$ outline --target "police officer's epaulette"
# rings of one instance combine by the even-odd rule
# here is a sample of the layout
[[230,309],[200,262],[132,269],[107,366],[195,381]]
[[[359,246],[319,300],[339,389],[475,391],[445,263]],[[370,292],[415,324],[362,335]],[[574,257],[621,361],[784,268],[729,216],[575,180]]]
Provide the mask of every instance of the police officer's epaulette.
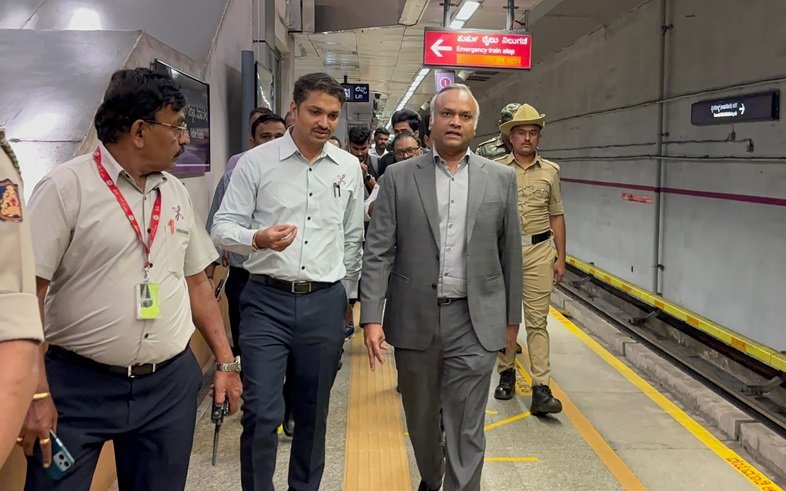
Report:
[[496,141],[497,137],[496,136],[482,142],[478,145],[478,149],[479,148],[488,144],[493,143]]
[[21,179],[21,172],[18,161],[10,145],[6,139],[5,134],[5,128],[0,126],[0,149],[5,152],[11,161],[13,166],[19,174]]
[[509,162],[511,154],[507,153],[492,159],[496,162],[507,165],[507,164],[511,163]]
[[546,159],[540,158],[542,159],[540,159],[542,163],[549,165],[556,169],[557,172],[561,171],[560,170],[560,166],[554,162],[551,161]]

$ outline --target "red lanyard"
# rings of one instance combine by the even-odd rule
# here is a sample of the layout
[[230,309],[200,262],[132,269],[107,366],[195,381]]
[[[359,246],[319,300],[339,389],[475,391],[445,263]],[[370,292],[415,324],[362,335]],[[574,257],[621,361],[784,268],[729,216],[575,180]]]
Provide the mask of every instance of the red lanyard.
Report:
[[153,266],[150,260],[151,251],[160,220],[161,204],[161,193],[159,189],[153,207],[150,225],[148,242],[145,243],[140,226],[134,215],[133,211],[120,191],[102,164],[102,157],[99,147],[92,154],[101,178],[113,194],[129,221],[136,234],[138,239],[142,246],[146,255],[144,267],[146,278],[149,268]]

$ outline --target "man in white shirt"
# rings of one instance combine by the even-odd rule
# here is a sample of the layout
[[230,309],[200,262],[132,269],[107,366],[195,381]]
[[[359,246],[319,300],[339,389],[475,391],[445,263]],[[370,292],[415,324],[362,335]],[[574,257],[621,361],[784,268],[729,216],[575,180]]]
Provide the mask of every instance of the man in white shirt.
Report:
[[318,491],[324,468],[326,425],[330,392],[338,367],[344,336],[344,316],[348,293],[359,278],[363,232],[363,178],[357,158],[327,143],[337,126],[344,97],[343,87],[326,73],[306,74],[296,82],[291,108],[295,122],[283,137],[247,151],[235,170],[221,206],[215,217],[211,236],[224,249],[250,256],[243,266],[251,273],[241,299],[240,347],[243,353],[244,392],[241,445],[241,479],[243,491],[272,491],[278,439],[276,431],[284,416],[283,384],[285,375],[292,380],[291,406],[295,425],[289,468],[289,488],[304,491]]
[[[218,361],[214,378],[214,403],[228,402],[230,413],[237,410],[240,400],[239,364],[232,354],[220,312],[204,269],[218,256],[182,182],[167,172],[189,142],[184,96],[171,77],[143,68],[115,72],[94,119],[99,143],[94,151],[57,166],[34,188],[29,211],[36,267],[36,288],[44,316],[44,334],[49,347],[45,358],[41,356],[39,383],[20,437],[28,458],[26,490],[50,491],[88,490],[103,445],[113,440],[120,490],[184,489],[190,457],[202,371],[188,344],[196,326]],[[61,479],[53,480],[43,469],[52,463],[50,430],[54,430],[75,460]],[[42,459],[32,458],[36,439],[42,450]]]

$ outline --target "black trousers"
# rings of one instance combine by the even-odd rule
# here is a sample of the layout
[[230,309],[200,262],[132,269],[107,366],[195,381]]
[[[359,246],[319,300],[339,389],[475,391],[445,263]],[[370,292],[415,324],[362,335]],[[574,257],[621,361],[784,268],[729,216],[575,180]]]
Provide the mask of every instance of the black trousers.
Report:
[[283,386],[285,377],[291,382],[291,406],[295,427],[291,450],[288,485],[290,491],[315,491],[319,489],[325,463],[325,440],[330,391],[336,375],[344,338],[344,316],[347,300],[341,283],[306,295],[296,295],[266,286],[251,278],[244,291],[241,302],[242,315],[240,337],[243,354],[244,383],[241,446],[241,481],[243,491],[272,491],[278,442],[277,427],[281,424],[284,414]]
[[40,463],[34,459],[28,459],[25,491],[89,491],[101,449],[106,441],[113,440],[118,481],[120,491],[163,491],[184,490],[194,433],[198,393],[202,380],[201,368],[189,349],[168,365],[152,374],[131,379],[123,375],[112,374],[79,365],[55,355],[47,354],[45,363],[52,396],[58,410],[57,435],[75,459],[74,467],[60,481],[54,481],[46,475]]
[[232,346],[233,354],[236,356],[241,355],[239,343],[240,309],[240,298],[249,277],[249,272],[241,267],[229,266],[229,276],[225,285],[225,291],[227,299],[228,309],[228,313],[232,338]]

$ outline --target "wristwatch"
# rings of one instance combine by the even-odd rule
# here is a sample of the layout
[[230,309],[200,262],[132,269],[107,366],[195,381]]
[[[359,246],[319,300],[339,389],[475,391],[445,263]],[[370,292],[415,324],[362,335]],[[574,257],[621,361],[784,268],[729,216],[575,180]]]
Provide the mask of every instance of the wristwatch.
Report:
[[368,180],[372,179],[372,176],[370,174],[366,174],[364,178],[365,181],[370,181]]
[[235,372],[240,373],[241,369],[241,365],[240,356],[236,356],[234,362],[230,363],[216,363],[216,371],[223,372]]

